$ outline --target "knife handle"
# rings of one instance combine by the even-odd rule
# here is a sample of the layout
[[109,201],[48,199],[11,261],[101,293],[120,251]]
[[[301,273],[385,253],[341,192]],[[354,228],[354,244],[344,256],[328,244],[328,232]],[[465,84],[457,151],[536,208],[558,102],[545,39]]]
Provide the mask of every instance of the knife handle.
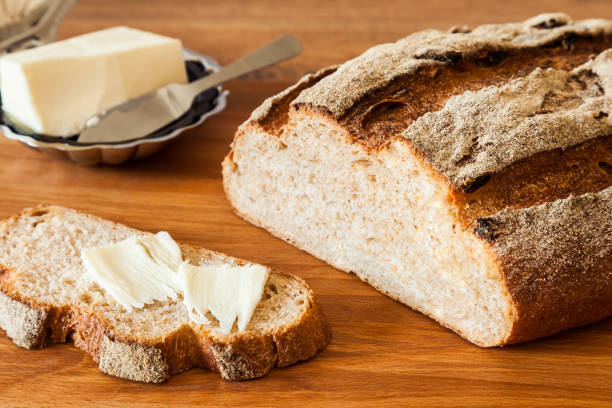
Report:
[[229,64],[218,71],[186,85],[173,86],[173,91],[180,95],[180,99],[191,102],[197,95],[206,90],[227,81],[293,57],[297,55],[301,52],[301,44],[297,37],[290,35],[284,35],[278,39],[256,50]]

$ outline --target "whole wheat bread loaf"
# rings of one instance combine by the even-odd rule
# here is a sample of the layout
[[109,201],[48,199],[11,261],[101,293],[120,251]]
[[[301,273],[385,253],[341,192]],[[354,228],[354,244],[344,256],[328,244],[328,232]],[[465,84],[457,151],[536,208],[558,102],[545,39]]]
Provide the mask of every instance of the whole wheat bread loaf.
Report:
[[526,341],[605,318],[612,311],[612,21],[594,19],[574,22],[565,14],[545,14],[520,23],[480,26],[475,29],[427,30],[372,49],[338,67],[330,67],[303,78],[296,85],[265,101],[238,130],[230,152],[223,163],[224,187],[238,215],[347,272],[352,272],[379,290],[429,316],[481,347]]
[[[311,357],[329,342],[330,332],[309,288],[300,278],[271,271],[262,297],[245,331],[238,331],[236,325],[229,334],[222,333],[216,320],[211,314],[206,317],[213,323],[207,327],[190,321],[180,295],[178,299],[162,301],[128,312],[107,293],[88,277],[82,264],[80,253],[82,249],[111,244],[136,235],[150,234],[69,209],[55,206],[40,206],[23,212],[0,223],[0,326],[17,345],[26,348],[39,348],[49,344],[73,340],[75,345],[91,354],[103,372],[119,377],[142,382],[162,382],[171,375],[196,367],[206,368],[219,372],[224,379],[241,380],[262,376],[274,367],[283,367]],[[245,264],[245,261],[204,249],[181,244],[183,258],[193,264]]]

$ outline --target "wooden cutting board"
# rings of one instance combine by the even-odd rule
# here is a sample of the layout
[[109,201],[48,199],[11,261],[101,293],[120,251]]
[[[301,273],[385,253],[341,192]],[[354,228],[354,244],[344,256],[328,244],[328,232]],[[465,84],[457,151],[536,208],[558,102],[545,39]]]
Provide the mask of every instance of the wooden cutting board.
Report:
[[360,406],[502,406],[525,407],[554,406],[612,406],[612,319],[534,342],[500,349],[483,349],[472,345],[422,315],[382,295],[353,276],[337,270],[234,216],[223,194],[219,165],[227,150],[235,129],[264,98],[286,87],[306,72],[351,58],[375,43],[390,41],[420,29],[491,22],[518,21],[544,11],[565,11],[577,18],[595,17],[612,18],[611,0],[470,1],[295,1],[156,1],[82,0],[66,19],[59,36],[66,37],[109,26],[123,24],[182,38],[187,47],[206,52],[224,64],[283,33],[292,32],[304,39],[304,53],[299,58],[229,84],[229,107],[220,115],[184,135],[179,141],[151,159],[116,167],[86,167],[52,160],[11,140],[0,139],[0,218],[41,202],[65,205],[121,222],[140,229],[169,231],[176,239],[251,260],[303,277],[311,285],[334,332],[331,344],[314,359],[288,368],[273,370],[267,377],[247,382],[225,382],[216,374],[196,368],[159,385],[138,384],[101,374],[89,356],[69,345],[57,345],[41,350],[28,351],[18,348],[0,330],[0,407],[43,406],[47,407],[118,406]]

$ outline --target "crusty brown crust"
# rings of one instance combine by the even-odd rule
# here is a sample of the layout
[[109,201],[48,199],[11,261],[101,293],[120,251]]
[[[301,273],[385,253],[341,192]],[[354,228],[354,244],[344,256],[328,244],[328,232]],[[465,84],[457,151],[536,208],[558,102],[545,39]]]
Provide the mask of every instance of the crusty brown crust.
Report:
[[99,369],[103,372],[107,374],[135,381],[151,383],[160,383],[167,379],[170,375],[170,368],[163,355],[162,351],[158,348],[144,345],[136,343],[132,344],[112,340],[107,336],[103,336],[100,347],[99,362]]
[[7,334],[18,346],[30,349],[37,347],[44,342],[45,334],[45,323],[48,315],[47,310],[42,309],[32,308],[0,292],[0,326],[5,330]]
[[[569,49],[578,38],[593,38],[597,41],[610,41],[609,37],[612,32],[612,23],[605,20],[588,20],[573,22],[566,14],[556,13],[540,15],[521,23],[483,25],[469,32],[447,32],[435,30],[427,30],[415,33],[394,43],[384,44],[372,48],[360,56],[340,66],[336,72],[302,93],[292,104],[297,105],[308,105],[323,109],[336,119],[341,119],[365,96],[369,97],[378,90],[392,86],[394,81],[414,74],[426,67],[444,68],[464,59],[485,58],[479,64],[493,66],[510,53],[517,51],[523,52],[537,48],[543,53],[545,47],[561,45]],[[553,25],[546,23],[554,19],[557,23]]]
[[476,220],[474,228],[475,234],[488,242],[496,255],[509,291],[517,308],[518,316],[507,343],[526,341],[600,320],[612,314],[612,186],[598,193],[590,193],[524,209],[502,211],[492,216]]
[[322,69],[314,73],[307,74],[296,83],[285,90],[267,99],[257,108],[251,114],[247,122],[252,122],[257,123],[273,133],[276,129],[280,129],[286,120],[290,104],[303,90],[312,86],[325,77],[333,73],[337,68],[337,66],[330,66]]
[[[22,297],[13,291],[10,284],[12,277],[10,268],[0,266],[0,326],[18,346],[30,349],[73,340],[75,346],[89,353],[98,364],[100,370],[111,375],[136,381],[157,383],[162,382],[174,374],[183,372],[193,367],[205,368],[219,372],[225,380],[244,380],[263,376],[274,367],[283,367],[312,357],[330,342],[331,333],[311,291],[303,280],[292,275],[282,274],[285,278],[297,280],[307,293],[308,307],[299,320],[288,326],[280,326],[270,332],[245,331],[225,335],[196,331],[189,325],[184,325],[174,332],[167,335],[160,341],[153,343],[116,332],[108,321],[92,312],[74,308],[69,305],[46,305]],[[66,210],[59,207],[41,206],[31,209],[26,209],[14,217],[41,211]],[[221,254],[226,259],[240,263],[247,262]]]
[[488,87],[475,92],[468,92],[452,97],[441,110],[427,114],[409,125],[402,135],[421,151],[430,163],[456,188],[464,191],[476,188],[475,181],[500,172],[514,163],[537,154],[557,149],[564,150],[593,139],[608,137],[612,132],[612,121],[607,112],[612,110],[608,92],[603,85],[602,78],[595,73],[612,65],[612,49],[600,54],[597,58],[571,71],[538,68],[526,76],[496,87]]
[[612,137],[608,136],[588,141],[565,150],[557,149],[547,152],[537,154],[512,164],[502,172],[493,175],[473,192],[457,192],[456,195],[461,211],[460,217],[465,225],[470,225],[475,219],[494,214],[506,208],[525,208],[565,198],[571,195],[579,195],[603,190],[612,184],[612,167],[607,167],[612,161]]

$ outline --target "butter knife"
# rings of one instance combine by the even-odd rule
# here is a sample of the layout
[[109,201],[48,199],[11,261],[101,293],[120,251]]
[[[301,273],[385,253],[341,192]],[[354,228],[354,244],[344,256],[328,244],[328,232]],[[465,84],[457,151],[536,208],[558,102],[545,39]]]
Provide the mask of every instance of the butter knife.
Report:
[[233,62],[214,73],[188,84],[171,84],[138,98],[133,99],[108,110],[99,117],[99,121],[91,126],[83,129],[76,140],[81,143],[98,143],[121,142],[143,137],[163,127],[179,118],[189,110],[195,97],[206,90],[219,85],[224,82],[295,56],[301,52],[301,43],[295,36],[286,35],[269,44]]

